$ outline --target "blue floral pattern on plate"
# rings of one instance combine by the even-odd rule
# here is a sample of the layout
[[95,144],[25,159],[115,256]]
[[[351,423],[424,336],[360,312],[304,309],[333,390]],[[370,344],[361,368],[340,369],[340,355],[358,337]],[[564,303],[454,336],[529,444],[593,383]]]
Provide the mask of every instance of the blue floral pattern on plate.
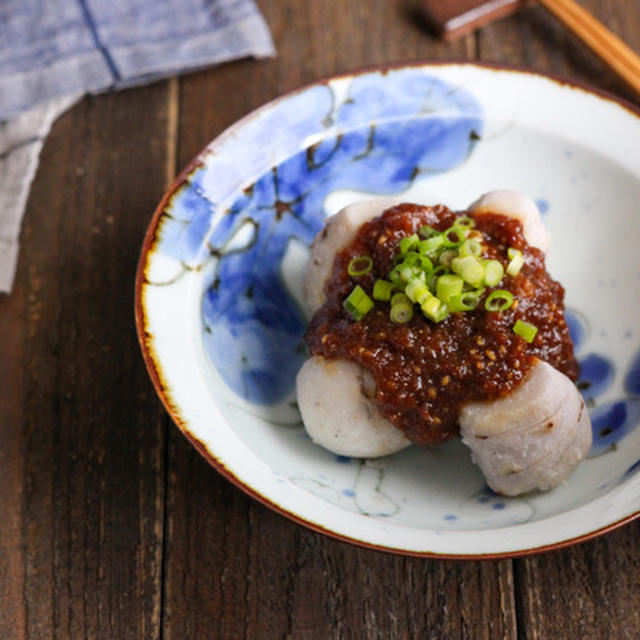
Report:
[[[590,411],[593,431],[593,443],[589,456],[594,457],[615,450],[620,441],[640,424],[640,351],[633,359],[625,377],[625,391],[630,395],[598,405],[598,400],[611,386],[615,377],[615,367],[612,361],[599,353],[590,353],[579,357],[580,369],[580,378],[577,384]],[[577,355],[590,332],[585,320],[576,311],[568,310],[566,316]]]
[[[174,200],[186,227],[178,232],[181,238],[169,244],[187,264],[203,252],[196,238],[207,237],[208,252],[219,259],[215,279],[203,297],[202,312],[207,353],[229,386],[251,403],[271,405],[285,398],[292,390],[297,372],[306,356],[301,340],[307,321],[287,289],[281,273],[281,263],[292,239],[308,246],[322,225],[326,195],[338,189],[358,188],[381,195],[404,191],[418,175],[423,177],[452,169],[466,160],[483,128],[480,109],[469,93],[410,70],[389,83],[381,84],[373,75],[356,78],[343,100],[319,101],[314,112],[327,131],[315,143],[273,166],[245,188],[241,196],[231,203],[225,213],[207,235],[215,205],[206,197],[202,179],[203,171],[196,170]],[[249,223],[254,233],[242,250],[228,251],[232,236]],[[363,118],[373,124],[359,126]],[[397,101],[397,95],[407,96],[404,101]]]

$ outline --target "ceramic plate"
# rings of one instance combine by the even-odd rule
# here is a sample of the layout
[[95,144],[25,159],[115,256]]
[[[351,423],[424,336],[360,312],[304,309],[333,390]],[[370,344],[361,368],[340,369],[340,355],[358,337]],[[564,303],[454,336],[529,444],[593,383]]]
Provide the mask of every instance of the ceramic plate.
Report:
[[[269,506],[314,529],[367,546],[411,554],[462,557],[516,555],[569,544],[612,528],[640,514],[640,211],[640,114],[614,99],[540,75],[468,64],[396,66],[332,78],[293,92],[255,111],[212,142],[188,167],[159,205],[145,241],[137,277],[136,306],[139,335],[147,365],[160,397],[181,430],[223,475]],[[301,338],[307,324],[301,304],[301,279],[310,243],[326,217],[353,201],[384,195],[408,201],[464,209],[481,193],[498,188],[518,189],[536,199],[554,240],[546,265],[553,276],[564,284],[571,331],[582,368],[581,387],[592,417],[595,440],[590,454],[565,485],[549,492],[508,500],[491,492],[459,440],[427,450],[414,447],[384,459],[367,461],[336,456],[312,444],[301,424],[295,397],[295,376],[306,355]]]

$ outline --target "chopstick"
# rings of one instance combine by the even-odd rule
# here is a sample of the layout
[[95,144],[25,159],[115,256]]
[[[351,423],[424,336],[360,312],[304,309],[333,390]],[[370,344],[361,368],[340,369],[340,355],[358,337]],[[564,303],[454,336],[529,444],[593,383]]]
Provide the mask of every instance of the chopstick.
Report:
[[640,58],[633,50],[582,7],[573,0],[538,0],[544,7],[558,18],[570,31],[587,45],[598,57],[640,96]]

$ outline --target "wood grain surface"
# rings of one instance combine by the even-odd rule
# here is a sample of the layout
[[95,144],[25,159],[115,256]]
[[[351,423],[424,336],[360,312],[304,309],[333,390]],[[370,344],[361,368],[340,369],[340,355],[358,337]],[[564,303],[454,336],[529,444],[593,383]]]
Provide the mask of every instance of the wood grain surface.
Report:
[[[168,420],[146,374],[136,341],[133,317],[133,276],[145,228],[170,179],[210,140],[239,117],[282,92],[325,75],[389,61],[425,59],[481,59],[521,65],[582,80],[632,99],[632,95],[541,8],[534,6],[452,43],[431,40],[420,25],[415,2],[399,0],[326,0],[309,4],[294,0],[259,0],[279,51],[275,59],[239,61],[146,87],[85,99],[56,123],[46,143],[25,220],[17,279],[12,295],[0,297],[0,638],[319,638],[489,638],[640,638],[640,521],[594,541],[560,551],[513,561],[459,562],[417,559],[364,550],[306,530],[245,496],[208,466]],[[640,52],[640,3],[617,0],[581,0],[581,4]]]

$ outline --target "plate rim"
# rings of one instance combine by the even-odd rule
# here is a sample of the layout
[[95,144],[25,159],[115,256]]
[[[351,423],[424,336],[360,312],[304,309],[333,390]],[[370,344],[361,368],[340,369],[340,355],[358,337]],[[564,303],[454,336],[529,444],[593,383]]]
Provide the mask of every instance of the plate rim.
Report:
[[145,232],[136,269],[134,292],[134,312],[137,337],[148,374],[157,395],[173,422],[199,454],[222,476],[255,500],[297,524],[337,540],[372,550],[412,557],[451,560],[488,560],[524,557],[564,548],[594,539],[619,528],[640,517],[640,508],[618,520],[578,536],[547,544],[502,552],[456,554],[427,550],[415,550],[377,544],[344,534],[307,519],[271,500],[235,475],[188,426],[173,402],[163,375],[159,356],[154,351],[147,328],[147,315],[143,299],[143,289],[146,283],[145,271],[149,256],[157,242],[157,233],[159,222],[169,201],[195,170],[204,164],[203,158],[211,147],[216,146],[263,112],[310,88],[345,78],[352,78],[368,74],[416,68],[470,67],[488,71],[503,72],[549,80],[561,87],[576,89],[623,108],[640,121],[640,107],[625,98],[581,80],[570,79],[560,74],[540,72],[518,65],[494,62],[455,60],[414,60],[361,66],[354,69],[327,75],[295,87],[281,94],[253,109],[224,129],[198,152],[177,175],[165,191],[153,214]]

